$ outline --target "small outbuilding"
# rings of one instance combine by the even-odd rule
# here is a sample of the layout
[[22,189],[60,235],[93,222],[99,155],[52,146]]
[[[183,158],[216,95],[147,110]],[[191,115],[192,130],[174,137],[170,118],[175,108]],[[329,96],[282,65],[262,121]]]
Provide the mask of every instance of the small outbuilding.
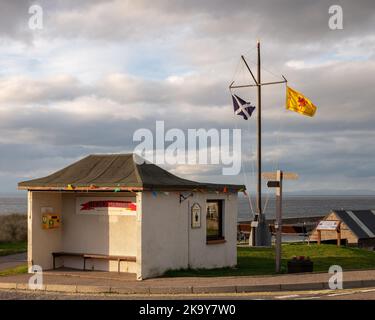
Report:
[[317,226],[312,232],[310,237],[310,241],[327,242],[331,242],[338,241],[338,243],[344,242],[349,245],[352,245],[373,250],[375,247],[375,210],[334,210],[327,215]]
[[75,163],[46,177],[18,183],[19,189],[28,190],[28,266],[39,265],[44,270],[62,267],[78,269],[112,271],[136,273],[138,280],[161,275],[169,269],[231,267],[237,264],[236,238],[237,232],[237,193],[245,186],[194,182],[178,177],[153,164],[142,161],[134,154],[107,154],[103,155],[90,155]]

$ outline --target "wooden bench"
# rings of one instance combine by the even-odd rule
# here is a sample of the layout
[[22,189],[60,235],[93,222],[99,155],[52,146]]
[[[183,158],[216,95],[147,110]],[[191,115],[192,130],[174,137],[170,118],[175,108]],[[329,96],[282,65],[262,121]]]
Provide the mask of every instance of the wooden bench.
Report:
[[[281,232],[283,235],[302,236],[304,237],[303,241],[305,241],[308,236],[308,232],[306,226],[304,225],[289,225],[285,224],[287,225],[282,225]],[[272,235],[276,235],[276,228],[274,224],[270,224],[272,225],[269,225],[269,229]]]
[[125,261],[136,262],[136,257],[134,256],[119,256],[115,255],[93,254],[81,253],[63,252],[54,252],[52,253],[53,259],[53,269],[56,269],[55,263],[55,259],[58,257],[68,256],[73,257],[78,257],[83,258],[83,269],[85,272],[86,268],[86,260],[89,259],[94,259],[112,261],[118,261],[118,272],[120,272],[120,265],[121,261]]
[[[290,234],[307,236],[308,234],[307,229],[305,225],[282,225],[282,226],[281,230],[282,234]],[[272,234],[276,234],[276,228],[274,224],[270,224],[272,225],[269,225],[270,231]]]

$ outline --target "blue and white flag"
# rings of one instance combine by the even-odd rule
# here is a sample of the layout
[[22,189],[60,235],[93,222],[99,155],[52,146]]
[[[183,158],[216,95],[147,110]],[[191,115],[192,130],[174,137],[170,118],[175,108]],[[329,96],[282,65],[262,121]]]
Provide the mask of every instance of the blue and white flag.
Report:
[[235,114],[242,116],[246,121],[250,117],[255,109],[256,108],[249,103],[251,102],[247,102],[236,95],[232,94],[233,103],[234,109]]

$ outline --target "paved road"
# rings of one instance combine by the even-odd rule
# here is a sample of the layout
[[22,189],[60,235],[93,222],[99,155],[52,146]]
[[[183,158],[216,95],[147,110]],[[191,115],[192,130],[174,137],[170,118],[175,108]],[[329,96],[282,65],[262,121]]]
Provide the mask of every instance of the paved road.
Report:
[[16,254],[4,256],[0,256],[0,271],[16,267],[22,265],[24,265],[27,261],[27,254],[25,253],[18,253],[20,254]]
[[281,292],[234,294],[224,294],[176,295],[126,295],[104,294],[99,295],[79,294],[72,294],[44,292],[17,291],[13,290],[0,290],[0,300],[86,300],[127,300],[160,299],[165,300],[206,299],[231,299],[254,300],[340,300],[375,300],[375,288],[362,288],[358,289],[351,289],[335,291],[322,290],[320,291],[307,291]]

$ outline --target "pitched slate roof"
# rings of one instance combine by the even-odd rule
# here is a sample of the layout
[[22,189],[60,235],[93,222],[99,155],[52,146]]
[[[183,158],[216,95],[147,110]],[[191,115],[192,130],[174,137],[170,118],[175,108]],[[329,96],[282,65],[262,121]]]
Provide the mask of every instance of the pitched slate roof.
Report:
[[155,165],[147,162],[139,163],[133,154],[109,154],[99,155],[90,155],[48,176],[37,179],[21,182],[18,185],[19,189],[36,190],[63,190],[96,188],[100,190],[119,188],[122,190],[155,190],[159,189],[166,190],[192,190],[197,189],[223,191],[224,187],[229,191],[237,191],[246,188],[242,185],[233,185],[217,184],[196,182],[178,177]]
[[375,238],[375,210],[351,210],[353,211],[345,210],[334,210],[334,212],[350,229],[359,239],[370,238]]

